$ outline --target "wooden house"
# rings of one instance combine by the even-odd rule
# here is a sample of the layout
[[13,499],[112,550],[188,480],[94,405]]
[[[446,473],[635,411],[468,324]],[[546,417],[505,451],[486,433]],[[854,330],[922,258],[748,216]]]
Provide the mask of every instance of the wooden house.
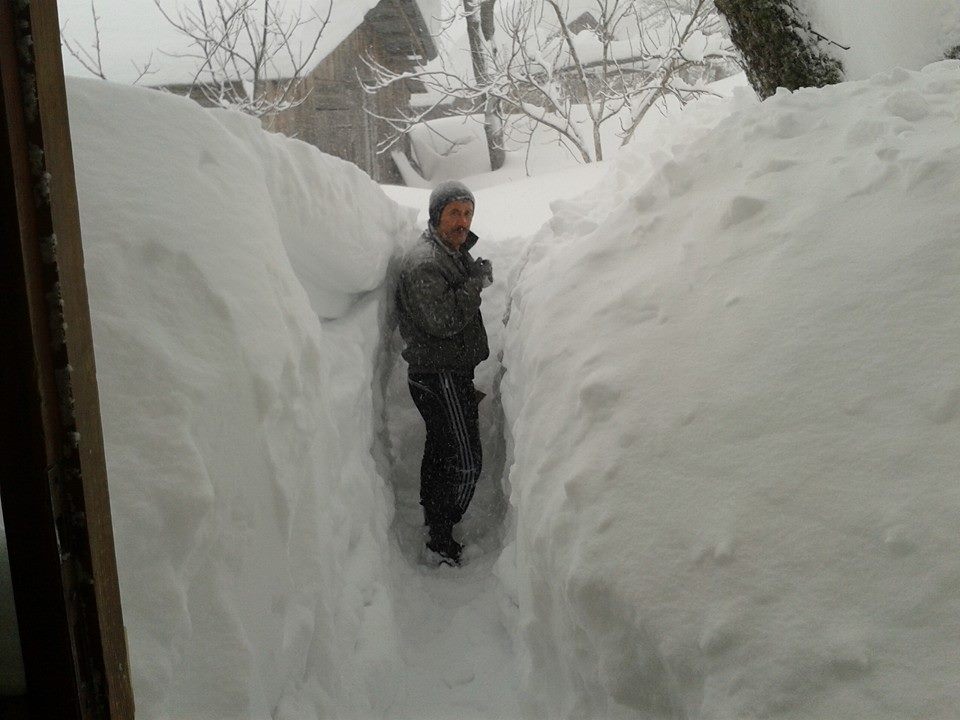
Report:
[[332,51],[324,57],[305,79],[304,89],[310,92],[306,101],[297,107],[264,119],[264,127],[313,144],[325,152],[352,161],[378,182],[401,183],[400,175],[389,154],[377,155],[377,142],[387,134],[383,123],[370,116],[366,109],[381,115],[394,115],[397,107],[409,107],[410,90],[399,84],[373,95],[365,93],[357,78],[369,75],[361,59],[364,54],[395,71],[405,71],[436,56],[437,50],[430,29],[429,7],[437,4],[428,0],[382,0],[368,11],[361,24]]
[[[308,142],[326,152],[354,163],[379,182],[401,184],[402,179],[389,153],[377,155],[377,143],[388,134],[383,122],[371,117],[367,110],[383,116],[394,116],[398,107],[407,108],[410,104],[410,89],[404,84],[396,84],[373,95],[364,92],[359,79],[370,75],[362,59],[365,55],[394,71],[402,72],[436,57],[437,49],[430,29],[432,15],[438,11],[439,0],[380,0],[339,44],[325,55],[304,78],[301,91],[308,96],[299,106],[262,118],[264,128]],[[202,84],[177,83],[161,85],[166,90],[190,97],[208,108],[213,105],[204,92]],[[399,148],[410,154],[405,138]],[[243,95],[243,88],[233,88],[239,94]],[[335,2],[351,2],[355,0],[335,0]]]

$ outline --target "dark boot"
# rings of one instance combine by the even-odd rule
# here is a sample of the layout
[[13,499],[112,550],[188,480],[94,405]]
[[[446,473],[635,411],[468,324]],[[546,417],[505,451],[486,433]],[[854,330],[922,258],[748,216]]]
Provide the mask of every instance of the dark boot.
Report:
[[452,537],[452,524],[443,522],[439,523],[435,523],[429,526],[430,537],[426,545],[427,549],[438,554],[443,562],[454,565],[459,565],[461,560],[462,546]]

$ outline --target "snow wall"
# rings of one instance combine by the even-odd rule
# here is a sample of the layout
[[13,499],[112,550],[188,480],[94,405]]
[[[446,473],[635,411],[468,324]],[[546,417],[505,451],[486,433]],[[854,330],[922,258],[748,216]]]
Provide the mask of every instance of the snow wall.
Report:
[[555,203],[555,216],[532,242],[513,283],[504,357],[503,400],[512,441],[508,461],[516,537],[499,560],[499,574],[513,594],[521,671],[529,718],[956,718],[960,709],[960,556],[955,549],[960,532],[960,302],[960,205],[960,62],[950,60],[916,72],[892,69],[869,80],[777,95],[761,104],[747,91],[717,111],[692,107],[651,146],[640,145],[621,158],[608,178],[581,201]]
[[372,717],[383,709],[369,707],[367,687],[385,682],[396,662],[392,606],[386,578],[393,499],[372,461],[374,366],[381,334],[383,282],[396,238],[415,236],[412,213],[396,206],[358,169],[303,143],[263,132],[255,119],[205,110],[185,99],[153,91],[71,79],[68,92],[122,597],[131,656],[138,718],[251,718]]

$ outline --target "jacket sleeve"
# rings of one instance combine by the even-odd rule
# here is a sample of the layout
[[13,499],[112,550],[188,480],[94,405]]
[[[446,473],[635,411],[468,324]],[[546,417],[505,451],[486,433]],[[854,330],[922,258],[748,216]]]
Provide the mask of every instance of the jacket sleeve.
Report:
[[422,263],[403,272],[400,283],[400,298],[413,322],[428,334],[440,337],[451,337],[459,332],[474,319],[480,307],[482,280],[472,276],[459,285],[450,285],[438,267],[429,263]]

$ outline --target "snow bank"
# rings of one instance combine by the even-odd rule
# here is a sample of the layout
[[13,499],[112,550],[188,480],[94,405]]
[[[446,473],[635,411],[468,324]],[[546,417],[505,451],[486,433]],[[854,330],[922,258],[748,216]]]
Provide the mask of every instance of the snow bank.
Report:
[[694,109],[654,145],[638,145],[619,161],[603,185],[578,202],[558,202],[554,219],[531,245],[514,285],[504,358],[503,399],[512,440],[511,499],[519,531],[501,558],[499,574],[513,591],[528,717],[877,718],[955,718],[960,712],[960,555],[960,507],[958,423],[960,419],[960,251],[958,247],[960,172],[960,62],[941,62],[918,72],[898,70],[828,88],[780,94],[761,104],[744,92],[722,110]]
[[242,146],[257,157],[256,190],[266,194],[266,204],[294,270],[306,291],[315,312],[323,319],[340,318],[362,294],[379,287],[386,276],[388,263],[398,242],[416,233],[411,224],[413,215],[400,212],[367,176],[351,163],[318,153],[301,142],[279,143],[276,135],[264,132],[257,123],[238,113],[223,111],[218,113],[218,121],[241,142]]
[[[370,717],[367,687],[380,683],[396,661],[391,598],[385,583],[393,500],[373,467],[371,386],[380,334],[381,293],[368,291],[381,285],[396,237],[412,234],[411,213],[396,207],[359,170],[297,141],[263,133],[254,119],[208,111],[177,97],[95,81],[71,81],[68,89],[121,587],[139,717],[252,718]],[[318,314],[341,319],[321,324]]]

